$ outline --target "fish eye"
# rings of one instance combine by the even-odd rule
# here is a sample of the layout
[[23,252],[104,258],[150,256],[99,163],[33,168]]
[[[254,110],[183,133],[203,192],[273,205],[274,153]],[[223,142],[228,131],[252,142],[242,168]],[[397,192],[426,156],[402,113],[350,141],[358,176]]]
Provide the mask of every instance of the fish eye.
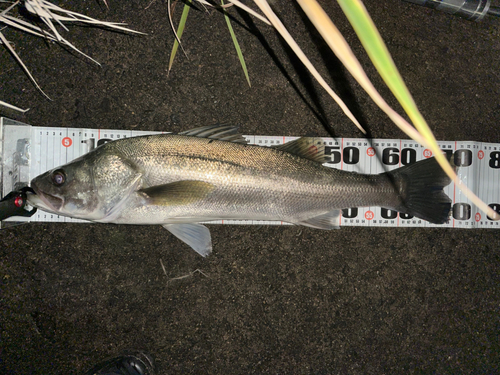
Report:
[[57,186],[61,186],[65,183],[66,179],[66,176],[63,170],[60,169],[53,172],[51,178],[52,176],[52,182]]

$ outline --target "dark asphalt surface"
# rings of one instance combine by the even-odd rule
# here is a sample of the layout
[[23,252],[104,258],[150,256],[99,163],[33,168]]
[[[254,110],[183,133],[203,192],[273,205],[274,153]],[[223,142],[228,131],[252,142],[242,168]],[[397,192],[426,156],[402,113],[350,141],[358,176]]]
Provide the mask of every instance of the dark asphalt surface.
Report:
[[[499,233],[495,230],[346,228],[329,232],[297,227],[210,226],[215,252],[204,260],[160,227],[93,224],[30,224],[0,231],[0,372],[6,374],[79,374],[100,360],[128,349],[144,349],[156,359],[160,374],[200,373],[215,374],[445,373],[499,373],[500,281]],[[0,99],[32,109],[24,115],[2,109],[0,114],[32,125],[176,131],[217,123],[239,124],[244,134],[362,136],[325,92],[318,86],[271,28],[232,9],[235,29],[250,71],[252,89],[245,81],[222,15],[216,11],[191,11],[183,41],[188,58],[179,54],[169,77],[166,72],[173,39],[168,23],[166,3],[158,0],[146,8],[150,1],[109,2],[110,10],[91,0],[78,2],[61,1],[62,6],[101,19],[124,22],[149,35],[140,37],[83,27],[71,27],[67,39],[102,63],[101,68],[55,45],[9,30],[3,31],[52,101],[42,98],[5,49],[0,55]],[[488,19],[479,24],[395,0],[366,0],[365,2],[407,84],[438,139],[500,142],[498,127],[500,120],[500,20]],[[375,138],[406,138],[371,101],[319,39],[293,2],[274,0],[274,6],[310,58]],[[399,108],[376,73],[335,1],[321,1],[388,102]],[[168,280],[202,270],[180,280]],[[179,19],[181,6],[175,8],[175,19]]]

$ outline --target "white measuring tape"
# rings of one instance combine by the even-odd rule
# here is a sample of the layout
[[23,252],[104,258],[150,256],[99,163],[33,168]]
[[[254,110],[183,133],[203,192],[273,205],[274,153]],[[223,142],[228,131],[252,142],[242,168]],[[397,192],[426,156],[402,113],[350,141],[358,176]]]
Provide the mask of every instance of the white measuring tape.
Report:
[[[1,117],[0,122],[0,151],[2,166],[0,178],[2,196],[27,185],[32,178],[46,171],[69,162],[108,141],[136,136],[162,133],[162,132],[73,128],[59,128],[31,126]],[[370,174],[375,174],[394,169],[432,156],[432,152],[414,141],[392,139],[317,138],[325,144],[325,150],[332,160],[326,166],[348,171]],[[393,211],[378,207],[354,208],[343,210],[340,224],[344,226],[387,227],[439,227],[472,228],[500,228],[500,222],[491,220],[465,197],[453,183],[443,190],[452,199],[453,209],[452,217],[447,224],[437,225]],[[478,196],[495,210],[500,213],[500,144],[465,141],[442,141],[438,143],[445,152],[454,153],[455,164],[459,166],[458,173],[461,180]],[[10,221],[80,222],[86,221],[64,217],[39,210],[32,218],[9,218]],[[261,146],[272,146],[290,141],[298,137],[262,136],[245,136],[249,143]],[[282,222],[230,220],[210,223],[229,224],[265,224],[280,225]]]

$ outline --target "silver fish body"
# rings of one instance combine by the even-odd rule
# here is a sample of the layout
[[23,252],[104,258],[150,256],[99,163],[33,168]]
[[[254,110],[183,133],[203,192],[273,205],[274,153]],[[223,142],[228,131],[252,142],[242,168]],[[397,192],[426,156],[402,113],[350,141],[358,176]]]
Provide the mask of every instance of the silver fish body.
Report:
[[[31,185],[37,194],[29,197],[31,205],[62,215],[100,222],[127,224],[161,224],[204,256],[212,250],[209,231],[197,222],[233,219],[276,220],[323,229],[337,228],[340,209],[352,207],[380,206],[413,214],[433,222],[445,222],[449,214],[451,202],[441,189],[451,182],[432,159],[386,173],[375,175],[366,175],[323,167],[325,159],[323,145],[305,137],[273,149],[224,140],[219,128],[206,127],[211,138],[202,137],[196,131],[183,135],[155,135],[123,139],[105,144],[66,165],[47,172],[33,179]],[[229,139],[242,140],[234,135]]]

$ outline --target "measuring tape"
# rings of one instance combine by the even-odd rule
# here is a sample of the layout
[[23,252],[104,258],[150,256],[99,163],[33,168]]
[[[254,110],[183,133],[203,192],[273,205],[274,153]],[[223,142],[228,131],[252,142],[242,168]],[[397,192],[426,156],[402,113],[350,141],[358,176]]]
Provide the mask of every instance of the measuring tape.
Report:
[[[0,154],[2,158],[2,171],[0,177],[2,196],[29,184],[32,178],[46,171],[67,163],[106,142],[129,137],[163,133],[149,131],[38,127],[24,124],[5,118],[0,118]],[[358,173],[373,174],[381,173],[431,157],[432,152],[412,140],[387,139],[323,138],[316,138],[325,145],[325,152],[331,159],[325,166]],[[452,215],[448,223],[440,225],[432,224],[420,219],[379,207],[352,208],[343,210],[340,222],[340,226],[385,227],[434,227],[465,228],[500,228],[500,222],[491,220],[465,197],[461,191],[452,183],[443,190],[452,199]],[[465,141],[439,141],[439,146],[445,152],[454,154],[454,163],[459,166],[457,174],[460,178],[472,191],[497,212],[500,211],[500,144]],[[68,218],[39,210],[32,218],[10,218],[9,221],[66,222],[88,222],[83,220]],[[266,136],[249,135],[244,137],[252,144],[263,146],[279,145],[293,140],[298,137]],[[270,221],[234,220],[209,222],[216,224],[256,224],[285,225],[286,223]]]

